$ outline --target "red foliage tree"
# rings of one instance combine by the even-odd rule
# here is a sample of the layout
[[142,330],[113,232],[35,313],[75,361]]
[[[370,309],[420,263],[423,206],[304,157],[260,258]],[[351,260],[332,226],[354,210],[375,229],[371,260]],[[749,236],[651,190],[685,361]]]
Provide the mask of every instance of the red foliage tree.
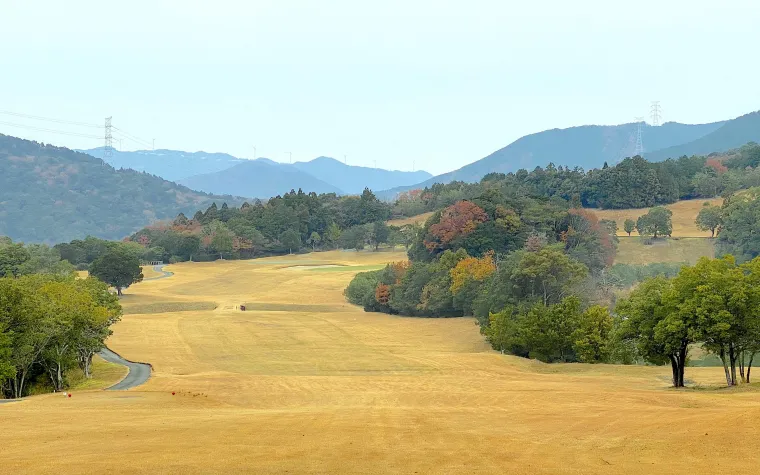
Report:
[[705,162],[705,166],[713,169],[719,175],[720,175],[728,171],[728,168],[724,165],[723,165],[722,161],[716,158],[710,158]]
[[430,250],[441,249],[445,248],[453,241],[458,238],[466,236],[471,233],[476,229],[477,225],[488,220],[488,216],[484,210],[475,204],[469,201],[460,201],[443,210],[439,223],[432,225],[429,230],[433,239],[425,242],[425,246]]

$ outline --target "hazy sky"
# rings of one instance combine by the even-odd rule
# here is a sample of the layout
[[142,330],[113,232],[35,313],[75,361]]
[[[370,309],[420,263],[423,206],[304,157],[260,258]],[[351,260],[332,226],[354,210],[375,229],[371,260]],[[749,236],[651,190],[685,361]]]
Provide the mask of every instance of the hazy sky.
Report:
[[[279,161],[311,159],[320,155],[348,158],[348,163],[407,170],[414,166],[439,174],[478,159],[528,133],[583,124],[618,124],[648,114],[651,100],[661,100],[664,120],[696,123],[731,118],[760,108],[760,68],[756,59],[760,36],[760,3],[756,0],[639,0],[631,3],[606,0],[509,1],[505,0],[387,0],[259,1],[132,0],[117,2],[79,0],[0,0],[0,110],[99,124],[110,114],[114,125],[145,140],[156,139],[156,148],[227,152],[239,156],[265,156]],[[36,121],[0,114],[0,132],[76,148],[101,146],[103,141],[8,126],[13,123],[101,136],[103,130]],[[125,140],[124,149],[145,148]]]

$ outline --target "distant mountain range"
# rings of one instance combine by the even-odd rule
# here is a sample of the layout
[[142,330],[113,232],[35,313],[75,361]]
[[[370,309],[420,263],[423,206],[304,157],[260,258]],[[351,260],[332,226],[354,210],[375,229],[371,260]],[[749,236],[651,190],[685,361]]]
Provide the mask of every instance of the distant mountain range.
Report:
[[230,196],[217,196],[201,193],[152,175],[131,170],[117,170],[97,158],[67,149],[7,136],[0,134],[0,234],[19,241],[54,243],[83,238],[89,235],[107,239],[120,239],[157,220],[173,219],[181,212],[191,215],[199,209],[204,209],[214,202],[232,205],[242,204],[243,199]]
[[[123,168],[149,173],[171,181],[177,181],[195,175],[211,173],[233,167],[244,160],[225,153],[187,152],[160,149],[162,150],[150,150],[129,151],[125,152],[114,150],[113,156],[106,161],[116,169]],[[103,160],[103,147],[93,149],[78,150]]]
[[280,164],[263,159],[244,160],[230,168],[216,172],[192,176],[178,181],[179,183],[192,189],[213,193],[216,192],[265,199],[278,195],[282,195],[293,189],[301,189],[306,192],[345,194],[342,190],[319,179],[293,166],[285,164]]
[[714,152],[723,152],[740,147],[749,142],[760,142],[760,112],[753,112],[724,123],[721,127],[705,135],[694,140],[644,154],[644,157],[651,161],[661,161],[671,158],[696,155],[707,155]]
[[[211,193],[219,193],[266,199],[298,188],[319,193],[360,194],[366,186],[374,190],[416,184],[433,176],[425,171],[407,172],[347,165],[330,157],[319,157],[311,161],[292,164],[281,164],[265,158],[253,160],[242,159],[224,153],[188,152],[169,150],[142,151],[129,152],[113,151],[113,156],[106,161],[113,167],[141,171],[184,184],[190,188]],[[103,158],[103,147],[81,151],[98,158]]]
[[[635,154],[638,123],[631,123],[614,126],[582,126],[563,129],[553,129],[525,136],[488,156],[454,171],[433,177],[414,185],[397,187],[375,192],[385,199],[391,199],[401,192],[454,181],[475,182],[490,172],[510,173],[522,169],[531,170],[538,166],[544,167],[551,164],[589,169],[600,167],[606,162],[611,165]],[[726,151],[752,141],[760,141],[760,113],[756,112],[731,120],[694,125],[671,122],[656,127],[645,124],[642,128],[642,140],[645,151],[644,156],[651,161],[660,161],[672,157]]]

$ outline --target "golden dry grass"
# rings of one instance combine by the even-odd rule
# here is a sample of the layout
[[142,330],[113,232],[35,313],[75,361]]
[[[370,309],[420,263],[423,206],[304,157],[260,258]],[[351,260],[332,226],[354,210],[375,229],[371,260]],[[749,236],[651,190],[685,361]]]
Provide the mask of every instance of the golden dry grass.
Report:
[[75,370],[69,378],[71,385],[70,392],[75,392],[87,390],[103,389],[114,385],[123,379],[128,373],[128,369],[124,366],[108,362],[96,355],[93,359],[92,374],[92,379],[86,379],[83,373]]
[[694,264],[701,257],[714,257],[715,252],[713,239],[707,238],[691,238],[661,239],[653,240],[652,245],[645,245],[639,237],[619,237],[619,244],[615,260],[615,264],[646,264],[667,262],[672,263],[683,263]]
[[406,218],[401,218],[388,221],[388,225],[399,226],[414,224],[418,224],[423,225],[435,212],[429,212],[418,215]]
[[[83,391],[68,399],[45,395],[0,407],[3,470],[9,473],[410,473],[631,474],[754,473],[758,465],[760,398],[757,392],[669,390],[668,368],[577,365],[548,365],[491,352],[472,319],[417,319],[366,313],[344,302],[342,290],[357,270],[326,271],[284,268],[298,265],[340,264],[364,266],[402,259],[404,254],[331,252],[260,260],[169,265],[173,278],[145,282],[129,288],[128,305],[157,302],[210,301],[218,306],[212,311],[127,315],[115,328],[109,346],[127,358],[151,362],[156,370],[147,385],[125,392]],[[687,379],[705,385],[721,384],[721,368],[688,368]],[[236,307],[243,302],[253,307],[243,313]]]
[[[701,231],[697,228],[694,221],[706,201],[715,206],[721,206],[723,202],[723,198],[717,198],[713,199],[706,199],[685,200],[664,206],[673,212],[672,220],[673,228],[673,237],[710,237],[710,232]],[[591,210],[601,219],[615,220],[618,225],[618,236],[627,236],[623,229],[625,219],[632,219],[634,222],[639,217],[647,213],[652,208],[643,208],[641,209],[607,210],[595,209]],[[637,232],[633,231],[631,236],[638,236]]]

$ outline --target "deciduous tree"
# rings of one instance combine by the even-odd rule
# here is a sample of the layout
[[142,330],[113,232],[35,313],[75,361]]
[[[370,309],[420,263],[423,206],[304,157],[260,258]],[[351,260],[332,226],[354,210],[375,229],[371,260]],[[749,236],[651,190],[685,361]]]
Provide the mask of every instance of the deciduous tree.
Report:
[[720,207],[712,206],[708,203],[706,203],[700,211],[695,221],[697,227],[701,230],[707,231],[707,230],[711,231],[711,237],[715,237],[716,230],[722,223],[722,211]]
[[629,218],[624,221],[624,230],[628,235],[630,237],[632,232],[636,229],[636,222]]
[[645,236],[651,236],[655,239],[660,236],[670,236],[672,232],[672,220],[671,222],[672,213],[669,209],[659,206],[653,208],[646,214],[638,218],[636,228],[640,235]]
[[123,295],[121,291],[134,283],[141,282],[143,278],[139,260],[136,256],[121,246],[118,246],[110,250],[94,261],[90,267],[90,274],[116,289],[119,296]]

